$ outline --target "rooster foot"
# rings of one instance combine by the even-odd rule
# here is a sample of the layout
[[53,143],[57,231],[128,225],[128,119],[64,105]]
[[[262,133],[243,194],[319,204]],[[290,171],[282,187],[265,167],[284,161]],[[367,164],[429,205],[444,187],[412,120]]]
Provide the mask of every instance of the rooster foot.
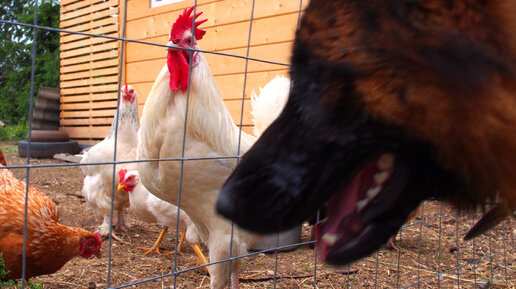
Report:
[[116,240],[123,243],[127,244],[131,244],[132,242],[127,224],[121,223],[123,224],[118,223],[118,224],[114,226],[113,230],[116,231],[120,232],[124,232],[126,237],[129,239],[129,243],[121,241],[120,238],[115,235],[114,236],[114,231],[112,234],[114,239],[116,236]]
[[[123,240],[116,235],[115,234],[113,231],[111,234],[112,239],[124,244],[131,245],[131,243],[129,242],[127,242]],[[107,236],[104,237],[107,238]]]
[[124,244],[131,245],[131,243],[129,242],[124,241],[117,236],[113,233],[112,234],[112,238],[117,241]]
[[118,223],[114,226],[114,230],[119,231],[128,232],[130,227],[126,224],[125,223],[121,224],[122,223]]

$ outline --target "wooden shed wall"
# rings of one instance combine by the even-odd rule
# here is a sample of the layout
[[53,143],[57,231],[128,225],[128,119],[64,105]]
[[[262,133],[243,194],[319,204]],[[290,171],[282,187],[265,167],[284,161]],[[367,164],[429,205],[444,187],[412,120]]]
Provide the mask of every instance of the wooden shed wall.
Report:
[[[284,0],[256,0],[254,10],[249,53],[250,57],[284,63],[288,63],[295,30],[298,22],[300,1]],[[203,39],[199,41],[200,49],[244,56],[246,56],[252,5],[252,0],[197,0],[197,10],[205,13],[201,16],[209,19],[202,26],[207,32]],[[194,5],[194,0],[188,0],[153,8],[150,7],[150,0],[128,0],[127,7],[126,38],[162,44],[167,43],[171,25],[184,8]],[[166,51],[161,47],[128,42],[126,46],[123,72],[127,83],[134,86],[139,95],[140,114],[153,82],[166,60]],[[246,67],[246,60],[237,58],[210,54],[204,54],[207,60],[227,106],[236,124],[240,121],[242,93],[244,89],[244,74]],[[74,101],[80,101],[80,105],[74,103],[73,108],[89,108],[80,114],[89,117],[80,120],[91,130],[96,131],[89,136],[104,138],[109,128],[108,120],[114,113],[116,106],[116,94],[109,93],[112,98],[99,100],[91,99],[92,93],[74,97]],[[288,67],[260,62],[248,61],[243,124],[244,131],[251,132],[252,123],[249,112],[251,91],[256,91],[277,75],[287,75]],[[70,124],[69,132],[77,130],[79,122],[67,120],[65,112],[70,106],[64,99],[62,106],[62,125],[66,130]],[[103,108],[98,110],[96,102],[102,102]],[[82,135],[71,133],[74,138]],[[61,92],[67,92],[62,84]],[[89,42],[99,42],[92,38]],[[87,107],[91,104],[96,107]],[[119,14],[121,20],[123,15]]]

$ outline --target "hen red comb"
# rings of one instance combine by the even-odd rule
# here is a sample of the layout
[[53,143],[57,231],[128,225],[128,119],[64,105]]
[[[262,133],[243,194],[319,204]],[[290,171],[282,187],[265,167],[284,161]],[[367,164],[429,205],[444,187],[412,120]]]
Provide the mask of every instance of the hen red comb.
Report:
[[122,169],[118,172],[119,176],[121,182],[123,179],[124,179],[127,172],[127,169]]
[[123,92],[127,94],[128,94],[128,87],[127,83],[124,87]]
[[99,243],[100,246],[102,244],[102,240],[100,236],[99,231],[95,231],[93,234]]
[[[178,17],[176,21],[172,26],[169,41],[177,41],[181,39],[185,31],[191,30],[192,26],[192,21],[200,16],[204,12],[199,12],[193,16],[191,14],[195,6],[189,8],[185,8],[182,14]],[[195,21],[194,27],[195,27],[194,35],[196,40],[200,40],[205,35],[206,31],[198,28],[198,26],[207,21],[209,19],[202,19],[204,20]]]

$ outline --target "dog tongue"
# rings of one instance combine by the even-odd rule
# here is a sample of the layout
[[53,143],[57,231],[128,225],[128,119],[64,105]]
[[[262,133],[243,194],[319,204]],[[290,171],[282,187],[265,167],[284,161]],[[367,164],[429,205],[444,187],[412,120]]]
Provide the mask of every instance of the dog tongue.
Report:
[[340,190],[334,193],[329,202],[328,215],[326,218],[315,225],[316,246],[319,260],[323,262],[326,258],[330,249],[330,245],[320,239],[326,234],[337,236],[339,240],[349,238],[363,226],[359,216],[355,215],[356,203],[360,200],[364,199],[367,195],[367,190],[373,185],[373,176],[376,172],[376,160],[368,164],[361,170]]

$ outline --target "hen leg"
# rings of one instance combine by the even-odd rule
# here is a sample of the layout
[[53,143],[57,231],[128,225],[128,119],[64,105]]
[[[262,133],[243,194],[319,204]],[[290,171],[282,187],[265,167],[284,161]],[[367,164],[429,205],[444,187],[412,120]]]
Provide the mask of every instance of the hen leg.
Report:
[[391,236],[385,246],[389,249],[392,250],[398,251],[399,250],[395,244],[394,241],[395,243],[396,238],[397,237],[393,236],[392,237]]
[[176,249],[177,253],[180,255],[182,255],[181,250],[183,244],[185,239],[186,233],[186,232],[182,231],[184,232],[180,232],[180,235],[177,248]]
[[[138,247],[139,249],[146,250],[146,253],[144,253],[144,257],[145,256],[153,252],[154,252],[158,255],[168,255],[173,253],[174,252],[169,252],[161,253],[159,249],[161,243],[165,235],[168,230],[168,226],[164,226],[161,231],[160,234],[152,247],[149,248],[145,247]],[[181,254],[178,249],[178,254],[182,255]]]

